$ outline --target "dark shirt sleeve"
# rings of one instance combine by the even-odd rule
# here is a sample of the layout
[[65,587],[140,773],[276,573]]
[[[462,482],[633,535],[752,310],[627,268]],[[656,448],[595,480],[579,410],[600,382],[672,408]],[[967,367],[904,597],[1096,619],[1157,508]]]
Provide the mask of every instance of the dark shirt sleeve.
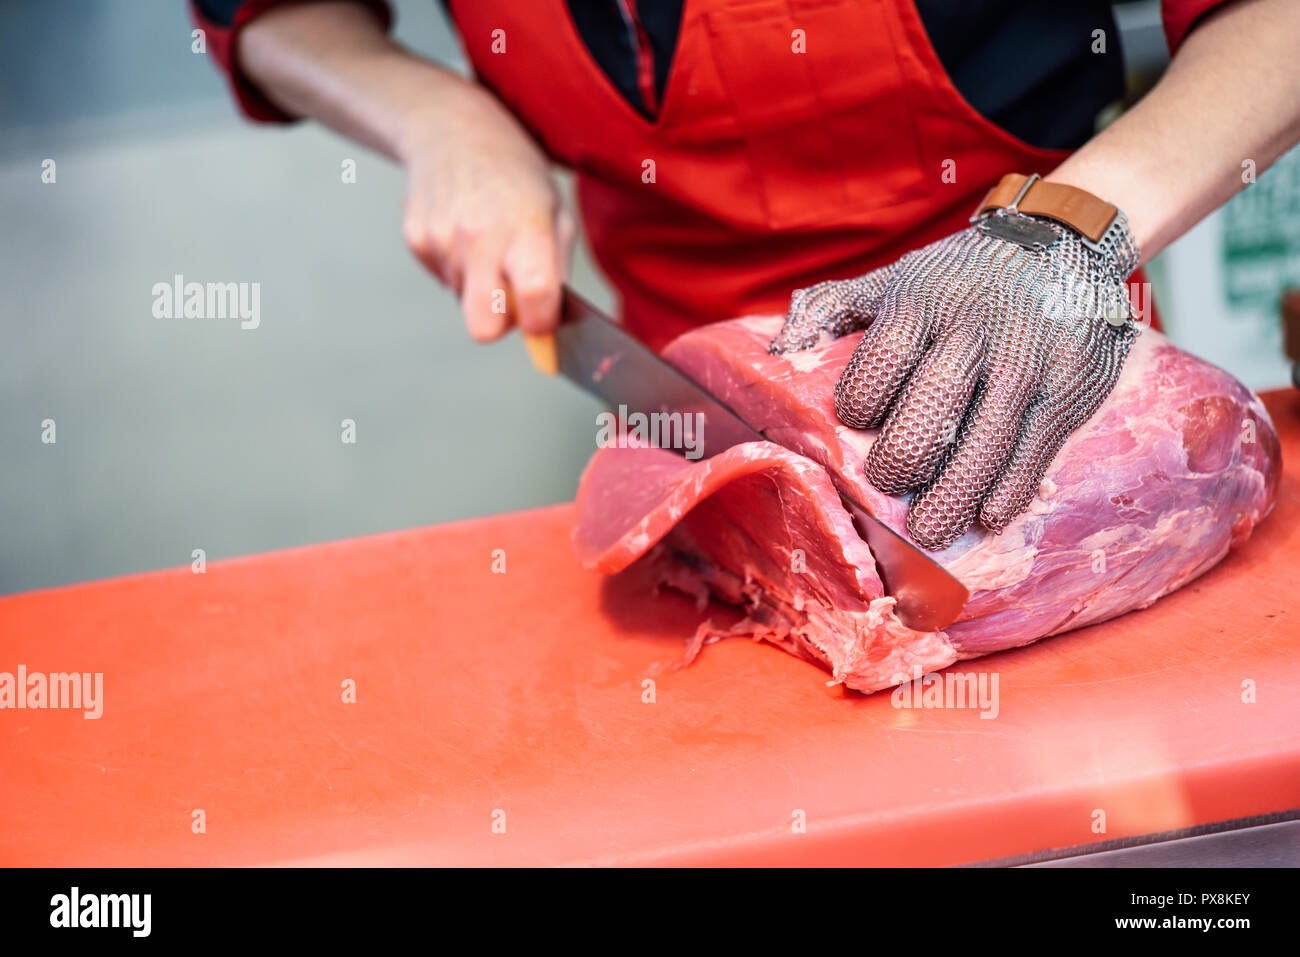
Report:
[[[241,31],[258,16],[274,8],[312,0],[190,0],[191,15],[197,27],[205,31],[207,52],[227,79],[237,105],[245,117],[256,122],[271,123],[290,123],[298,119],[275,106],[241,70],[238,58],[238,42]],[[386,31],[391,28],[393,18],[391,9],[385,0],[351,0],[371,10]]]
[[1175,53],[1195,24],[1205,15],[1213,9],[1221,6],[1230,0],[1162,0],[1162,17],[1166,36],[1171,56]]

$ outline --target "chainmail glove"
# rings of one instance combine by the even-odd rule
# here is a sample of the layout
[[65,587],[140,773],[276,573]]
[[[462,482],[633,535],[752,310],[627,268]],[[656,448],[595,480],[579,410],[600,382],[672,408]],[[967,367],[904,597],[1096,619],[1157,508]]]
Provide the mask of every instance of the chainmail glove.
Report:
[[1131,318],[1125,280],[1138,264],[1139,252],[1122,213],[1098,246],[1087,245],[1073,230],[1047,219],[1002,209],[964,230],[902,257],[898,262],[856,279],[827,282],[794,292],[787,321],[769,347],[773,354],[809,348],[826,335],[836,337],[868,326],[835,389],[835,404],[840,421],[855,428],[882,428],[864,466],[868,480],[887,495],[919,490],[908,512],[907,531],[924,548],[946,548],[976,520],[996,533],[1027,508],[1044,474],[1067,437],[1094,413],[1114,386],[1138,328]]

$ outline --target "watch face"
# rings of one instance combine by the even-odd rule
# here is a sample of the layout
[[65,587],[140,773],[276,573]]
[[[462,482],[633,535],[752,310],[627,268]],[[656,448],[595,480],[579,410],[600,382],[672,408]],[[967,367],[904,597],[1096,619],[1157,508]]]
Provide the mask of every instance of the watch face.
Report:
[[1031,249],[1042,250],[1049,247],[1059,239],[1058,231],[1050,225],[1020,216],[991,216],[979,222],[979,228],[992,235]]

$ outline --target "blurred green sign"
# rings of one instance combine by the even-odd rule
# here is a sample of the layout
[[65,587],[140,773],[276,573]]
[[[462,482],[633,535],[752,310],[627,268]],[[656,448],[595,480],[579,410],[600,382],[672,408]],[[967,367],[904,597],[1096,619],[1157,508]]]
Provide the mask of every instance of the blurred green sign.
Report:
[[1283,288],[1300,287],[1300,147],[1285,155],[1224,207],[1224,268],[1227,303],[1233,308],[1260,308],[1275,311]]

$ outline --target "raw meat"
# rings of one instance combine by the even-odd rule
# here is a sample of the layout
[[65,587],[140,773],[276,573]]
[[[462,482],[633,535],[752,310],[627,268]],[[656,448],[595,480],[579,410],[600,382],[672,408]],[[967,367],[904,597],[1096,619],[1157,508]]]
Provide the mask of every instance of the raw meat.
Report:
[[[998,536],[975,528],[935,557],[972,589],[972,598],[959,620],[940,632],[913,632],[895,618],[868,548],[854,531],[826,471],[833,470],[852,486],[868,510],[901,531],[908,500],[883,495],[864,480],[862,465],[875,433],[846,428],[834,416],[832,389],[860,334],[785,356],[768,356],[766,345],[781,323],[777,316],[736,320],[691,331],[668,346],[665,355],[775,442],[750,442],[698,463],[655,448],[606,448],[597,452],[580,481],[575,541],[580,561],[605,573],[616,573],[639,558],[656,563],[662,582],[689,593],[748,607],[747,620],[727,633],[749,633],[827,666],[838,680],[860,692],[885,688],[964,659],[1016,646],[1144,607],[1206,571],[1247,538],[1271,507],[1280,470],[1280,444],[1261,402],[1229,374],[1184,352],[1150,329],[1139,337],[1118,385],[1096,415],[1069,439],[1044,479],[1030,509]],[[719,636],[705,624],[695,643]]]

